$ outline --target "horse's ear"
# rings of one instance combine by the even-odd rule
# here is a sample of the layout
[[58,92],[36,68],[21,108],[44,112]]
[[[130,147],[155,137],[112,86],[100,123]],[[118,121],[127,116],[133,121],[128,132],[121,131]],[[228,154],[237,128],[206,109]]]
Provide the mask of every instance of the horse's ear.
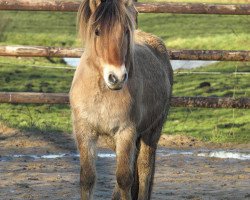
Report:
[[89,0],[90,2],[89,3],[92,14],[97,8],[100,4],[100,3],[106,1],[104,0]]
[[81,4],[78,11],[78,21],[79,25],[82,23],[87,23],[91,15],[90,2],[90,0],[84,0]]
[[130,15],[132,15],[134,23],[135,21],[136,23],[136,17],[137,19],[138,12],[134,4],[134,2],[137,2],[133,0],[123,0],[128,12],[129,12]]
[[135,0],[122,0],[123,2],[126,6],[130,6],[133,5],[134,1]]
[[90,1],[92,0],[84,0],[81,4],[78,11],[78,18],[79,34],[80,38],[84,41],[85,40],[87,31],[88,23],[89,20],[92,12],[90,6]]

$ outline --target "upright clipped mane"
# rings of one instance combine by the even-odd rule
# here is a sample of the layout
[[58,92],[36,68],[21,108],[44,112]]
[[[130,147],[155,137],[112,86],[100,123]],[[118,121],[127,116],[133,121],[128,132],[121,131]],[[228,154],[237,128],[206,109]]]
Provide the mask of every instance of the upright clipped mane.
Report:
[[[112,35],[112,31],[116,24],[124,24],[129,31],[132,31],[134,28],[134,21],[133,17],[134,11],[130,8],[126,8],[122,0],[102,0],[92,14],[90,6],[90,0],[84,0],[79,9],[78,14],[79,33],[82,40],[85,41],[93,34],[95,34],[96,29],[100,30],[100,37],[106,37]],[[135,8],[132,6],[133,10]]]

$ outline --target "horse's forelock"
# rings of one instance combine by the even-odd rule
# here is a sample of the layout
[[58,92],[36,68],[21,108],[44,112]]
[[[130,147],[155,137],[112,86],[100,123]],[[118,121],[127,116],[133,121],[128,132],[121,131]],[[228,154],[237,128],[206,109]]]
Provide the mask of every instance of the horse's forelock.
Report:
[[102,37],[103,36],[108,36],[112,33],[111,32],[115,30],[118,24],[125,25],[125,17],[126,19],[125,13],[126,15],[125,10],[121,5],[121,1],[117,0],[105,0],[107,1],[102,1],[95,11],[92,15],[90,21],[91,31],[94,32],[97,28],[100,29]]

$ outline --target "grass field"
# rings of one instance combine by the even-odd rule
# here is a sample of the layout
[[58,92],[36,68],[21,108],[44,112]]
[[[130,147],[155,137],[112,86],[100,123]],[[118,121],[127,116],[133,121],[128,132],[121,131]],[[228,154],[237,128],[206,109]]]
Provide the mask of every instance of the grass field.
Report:
[[224,4],[245,4],[249,3],[249,0],[144,0],[140,1],[137,2],[178,2],[182,3],[180,2],[191,3],[207,3]]
[[[140,14],[139,19],[139,27],[143,30],[153,33],[163,38],[169,48],[184,49],[215,49],[238,50],[250,50],[250,21],[248,16],[204,15],[146,14]],[[80,43],[77,39],[75,13],[45,12],[12,12],[0,11],[0,45],[43,45],[54,46],[79,47]],[[163,130],[165,134],[178,134],[192,136],[205,141],[246,143],[250,141],[250,110],[226,109],[207,109],[171,108],[169,119]],[[0,57],[0,91],[58,92],[68,92],[69,90],[74,70],[66,69],[40,68],[40,66],[67,66],[61,59],[35,58],[7,58]],[[191,74],[175,73],[174,96],[211,96],[250,97],[250,75],[233,75],[233,71],[250,72],[250,63],[230,62],[221,62],[208,67],[190,70],[179,70],[183,72],[221,72],[221,74]],[[12,127],[23,130],[40,131],[71,132],[70,113],[68,106],[62,105],[18,105],[0,104],[0,124],[4,123]],[[243,1],[212,1],[216,3],[247,3]],[[200,88],[199,84],[206,81],[210,83],[211,87]]]

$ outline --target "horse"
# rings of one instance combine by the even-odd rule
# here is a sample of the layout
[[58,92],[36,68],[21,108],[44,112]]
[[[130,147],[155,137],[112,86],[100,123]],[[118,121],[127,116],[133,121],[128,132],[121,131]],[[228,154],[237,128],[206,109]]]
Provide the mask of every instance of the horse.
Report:
[[135,29],[135,17],[137,12],[132,0],[85,0],[81,3],[78,14],[79,33],[82,39],[85,49],[74,75],[70,91],[70,103],[72,114],[73,131],[80,156],[80,190],[82,200],[93,199],[94,188],[96,180],[96,170],[95,163],[97,148],[97,142],[99,138],[104,138],[106,142],[116,153],[116,184],[112,195],[112,199],[132,200],[130,199],[149,200],[151,196],[154,176],[156,151],[163,125],[166,120],[170,105],[173,81],[173,73],[166,48],[162,40],[151,34]]

